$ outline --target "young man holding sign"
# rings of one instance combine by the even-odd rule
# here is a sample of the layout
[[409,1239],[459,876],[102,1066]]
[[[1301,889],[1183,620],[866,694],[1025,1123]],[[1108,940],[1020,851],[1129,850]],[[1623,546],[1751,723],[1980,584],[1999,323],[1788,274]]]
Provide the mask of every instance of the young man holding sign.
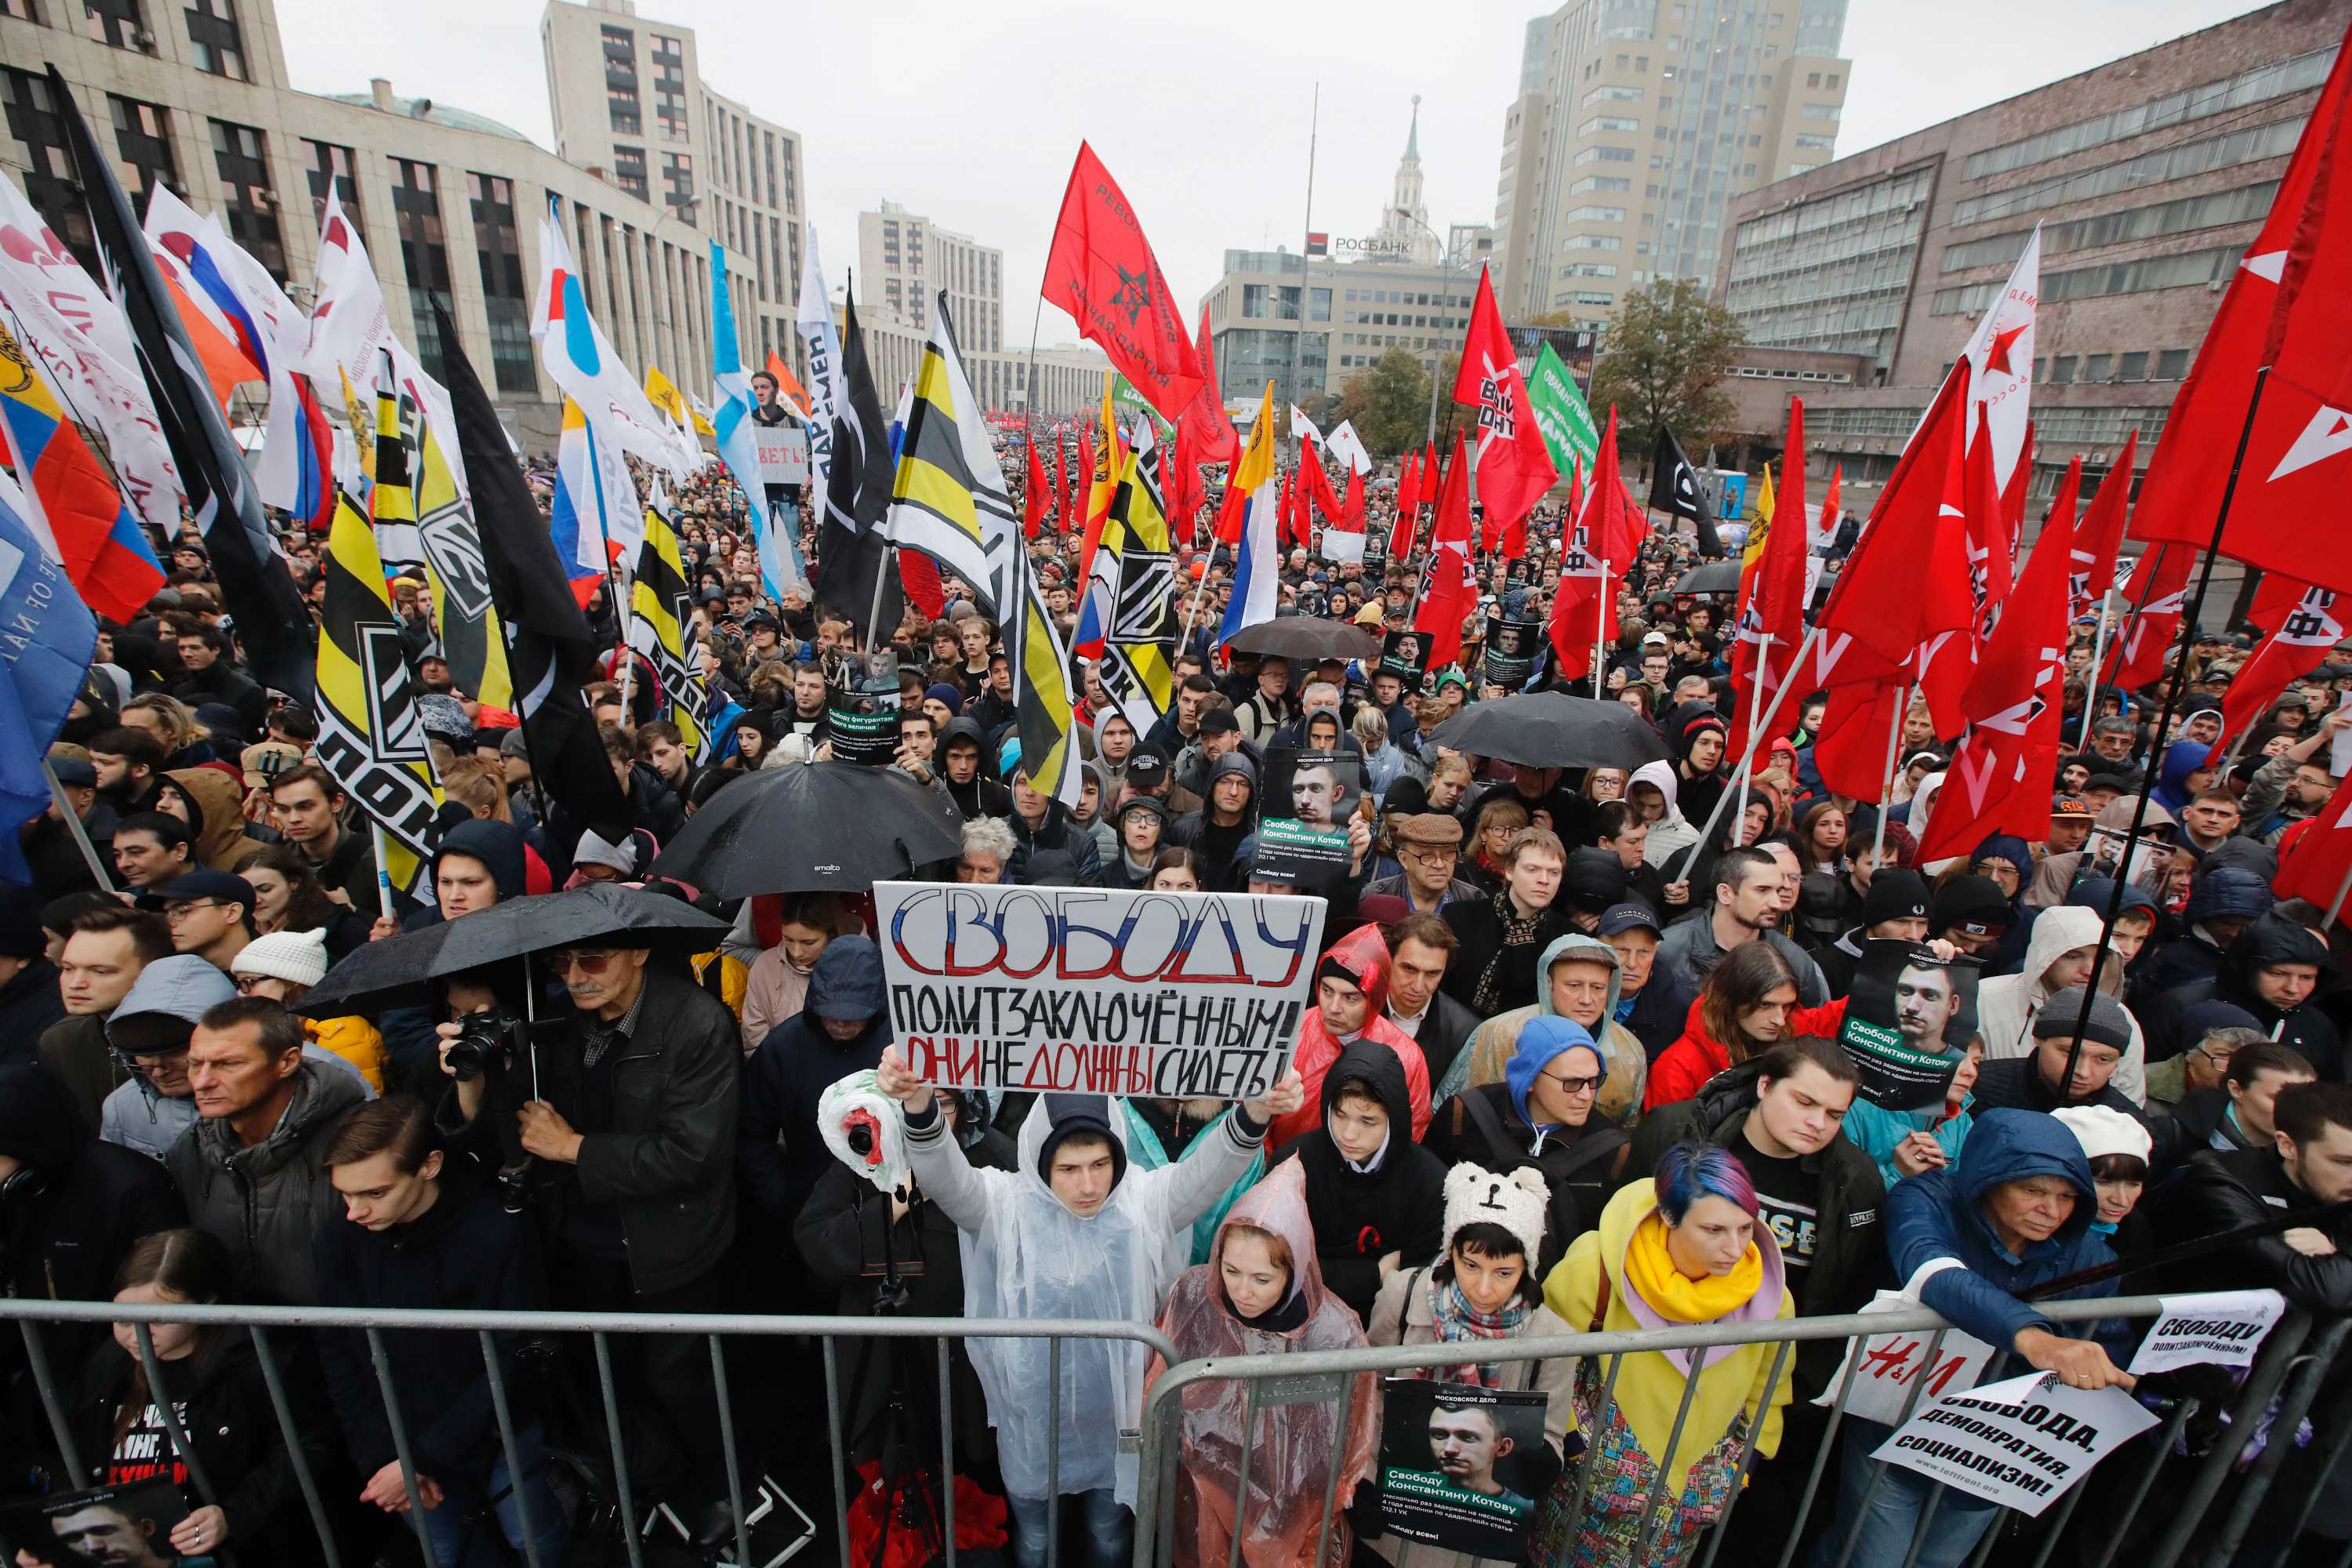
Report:
[[[979,1171],[969,1165],[934,1106],[934,1089],[910,1070],[895,1046],[880,1058],[878,1085],[905,1106],[908,1159],[919,1184],[971,1240],[965,1272],[965,1311],[971,1318],[1152,1321],[1172,1274],[1166,1266],[1171,1237],[1184,1231],[1247,1172],[1275,1119],[1300,1110],[1305,1090],[1296,1069],[1201,1135],[1218,1142],[1194,1157],[1154,1171],[1129,1172],[1119,1117],[1106,1096],[1060,1093],[1043,1094],[1023,1122],[1015,1172]],[[1061,1345],[1062,1388],[1052,1388],[1051,1341],[971,1340],[971,1358],[986,1393],[1014,1521],[1018,1568],[1041,1568],[1058,1500],[1047,1489],[1080,1496],[1087,1544],[1086,1568],[1121,1568],[1130,1555],[1137,1460],[1119,1436],[1139,1426],[1147,1357],[1142,1343],[1073,1338]],[[1054,1421],[1061,1423],[1058,1475],[1048,1475]]]

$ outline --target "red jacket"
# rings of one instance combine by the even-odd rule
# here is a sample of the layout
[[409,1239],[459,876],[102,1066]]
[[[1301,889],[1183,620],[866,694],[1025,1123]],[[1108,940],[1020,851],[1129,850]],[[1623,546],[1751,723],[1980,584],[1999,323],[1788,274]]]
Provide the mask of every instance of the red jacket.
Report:
[[[1388,1047],[1403,1063],[1410,1100],[1412,1140],[1420,1142],[1432,1119],[1431,1087],[1425,1060],[1416,1042],[1385,1018],[1386,973],[1391,957],[1378,925],[1365,925],[1336,943],[1326,955],[1355,974],[1368,1000],[1367,1023],[1356,1040]],[[1319,1009],[1310,1005],[1301,1026],[1293,1060],[1304,1081],[1305,1098],[1300,1110],[1276,1120],[1266,1137],[1266,1148],[1276,1149],[1323,1123],[1322,1088],[1326,1075],[1345,1047],[1324,1025]]]
[[[1694,1000],[1687,1014],[1685,1031],[1651,1066],[1643,1109],[1645,1114],[1660,1106],[1693,1099],[1706,1081],[1731,1065],[1727,1048],[1708,1036],[1702,1014],[1704,996]],[[1819,1007],[1791,1010],[1790,1037],[1811,1036],[1834,1038],[1841,1028],[1848,998],[1839,997]]]

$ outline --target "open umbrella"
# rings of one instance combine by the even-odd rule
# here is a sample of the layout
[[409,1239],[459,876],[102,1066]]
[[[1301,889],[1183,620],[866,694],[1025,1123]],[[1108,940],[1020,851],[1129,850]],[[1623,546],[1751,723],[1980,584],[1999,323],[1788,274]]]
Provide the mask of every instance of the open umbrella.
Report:
[[1234,635],[1227,646],[1234,651],[1311,661],[1330,658],[1375,661],[1381,653],[1381,639],[1353,624],[1305,616],[1287,616],[1249,626]]
[[494,907],[361,946],[332,967],[296,1010],[313,1017],[349,1014],[362,1001],[377,1008],[421,1001],[425,982],[563,947],[640,947],[677,953],[701,953],[718,946],[730,923],[696,909],[680,899],[613,883],[590,883],[568,891],[504,900]]
[[1433,731],[1429,742],[1465,753],[1537,767],[1603,766],[1630,771],[1650,762],[1664,760],[1669,755],[1660,736],[1641,715],[1617,700],[1597,700],[1557,691],[1545,691],[1469,704]]
[[1738,593],[1744,563],[1738,556],[1705,563],[1685,574],[1674,585],[1672,593],[1677,595],[1693,595],[1709,593]]
[[762,769],[721,789],[699,808],[657,858],[652,872],[685,882],[719,899],[801,891],[865,892],[875,881],[908,878],[919,866],[956,858],[961,852],[962,815],[944,794],[890,770],[842,762],[817,762]]

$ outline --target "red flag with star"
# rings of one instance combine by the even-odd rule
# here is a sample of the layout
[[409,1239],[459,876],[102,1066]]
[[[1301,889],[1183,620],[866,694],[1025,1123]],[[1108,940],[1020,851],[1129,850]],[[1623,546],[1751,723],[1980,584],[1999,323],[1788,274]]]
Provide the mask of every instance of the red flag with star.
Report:
[[1132,206],[1089,145],[1082,142],[1066,191],[1045,273],[1043,297],[1072,316],[1084,338],[1095,342],[1161,417],[1175,421],[1201,392],[1205,380],[1197,351]]
[[1495,296],[1488,271],[1483,266],[1453,397],[1456,403],[1477,408],[1477,474],[1490,549],[1504,524],[1524,517],[1558,479],[1557,470],[1531,412],[1528,394]]

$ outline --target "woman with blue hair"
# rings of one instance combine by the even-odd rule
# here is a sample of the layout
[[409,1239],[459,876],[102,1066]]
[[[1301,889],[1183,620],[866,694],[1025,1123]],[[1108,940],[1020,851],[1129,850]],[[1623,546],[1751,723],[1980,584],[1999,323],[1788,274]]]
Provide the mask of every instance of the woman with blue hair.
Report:
[[[1582,1511],[1577,1513],[1577,1468],[1567,1471],[1538,1510],[1528,1562],[1534,1568],[1677,1568],[1730,1500],[1743,1447],[1752,1428],[1759,1458],[1776,1453],[1790,1385],[1785,1368],[1776,1378],[1771,1340],[1706,1349],[1630,1352],[1612,1373],[1607,1357],[1583,1357],[1576,1370],[1576,1419],[1591,1454]],[[1622,1331],[1781,1320],[1794,1315],[1779,1248],[1769,1227],[1759,1223],[1754,1184],[1738,1160],[1720,1146],[1692,1142],[1670,1146],[1651,1180],[1626,1185],[1607,1204],[1597,1230],[1580,1237],[1546,1281],[1545,1300],[1554,1314],[1584,1331]]]

